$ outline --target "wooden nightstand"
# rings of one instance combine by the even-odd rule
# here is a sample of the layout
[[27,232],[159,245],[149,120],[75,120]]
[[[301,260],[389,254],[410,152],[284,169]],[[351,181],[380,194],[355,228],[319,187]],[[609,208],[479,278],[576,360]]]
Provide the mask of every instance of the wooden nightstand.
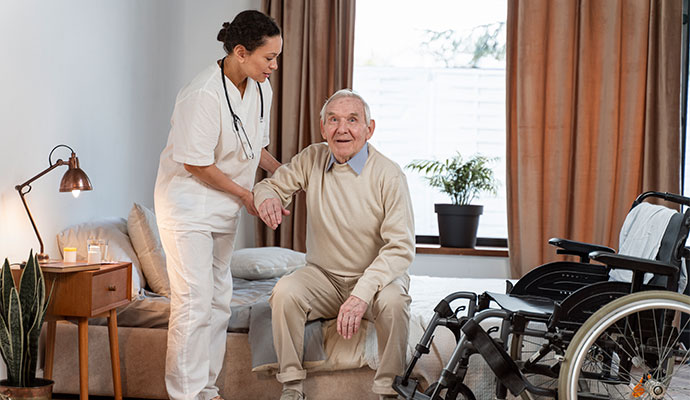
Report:
[[60,320],[78,320],[78,329],[80,383],[80,400],[88,400],[88,318],[107,317],[114,390],[114,398],[118,400],[122,399],[116,308],[131,302],[132,268],[131,263],[103,264],[100,269],[75,272],[45,272],[46,291],[50,294],[50,286],[54,281],[55,287],[46,313],[47,334],[44,375],[45,379],[51,379],[55,348],[56,322]]

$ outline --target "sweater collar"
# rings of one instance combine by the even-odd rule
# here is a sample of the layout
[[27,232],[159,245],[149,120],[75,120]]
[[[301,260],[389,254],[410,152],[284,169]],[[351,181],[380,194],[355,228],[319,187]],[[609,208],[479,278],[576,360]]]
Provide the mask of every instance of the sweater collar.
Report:
[[[369,154],[368,147],[368,143],[365,143],[361,150],[346,162],[354,171],[358,175],[360,175],[364,167]],[[329,161],[326,168],[326,171],[329,171],[334,163],[338,163],[336,159],[331,151]]]

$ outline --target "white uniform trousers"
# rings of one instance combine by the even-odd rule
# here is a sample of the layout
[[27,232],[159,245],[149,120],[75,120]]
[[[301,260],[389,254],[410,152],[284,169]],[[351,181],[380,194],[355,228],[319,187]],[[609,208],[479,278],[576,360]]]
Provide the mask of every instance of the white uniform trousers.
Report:
[[222,366],[226,345],[227,327],[231,313],[230,304],[232,296],[232,278],[230,265],[237,225],[235,220],[232,233],[219,233],[200,231],[180,231],[160,229],[161,241],[166,255],[168,272],[171,288],[171,303],[167,342],[165,381],[169,397],[174,400],[191,399],[208,400],[218,395],[216,380]]

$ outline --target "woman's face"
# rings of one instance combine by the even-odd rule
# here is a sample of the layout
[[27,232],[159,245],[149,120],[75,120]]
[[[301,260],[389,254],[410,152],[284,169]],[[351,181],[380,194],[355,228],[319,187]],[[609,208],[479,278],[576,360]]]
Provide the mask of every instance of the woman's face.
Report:
[[240,58],[242,67],[245,74],[249,77],[258,82],[264,82],[270,75],[273,71],[277,70],[277,58],[282,50],[282,39],[280,35],[271,37],[267,37],[265,43],[250,53],[246,53]]

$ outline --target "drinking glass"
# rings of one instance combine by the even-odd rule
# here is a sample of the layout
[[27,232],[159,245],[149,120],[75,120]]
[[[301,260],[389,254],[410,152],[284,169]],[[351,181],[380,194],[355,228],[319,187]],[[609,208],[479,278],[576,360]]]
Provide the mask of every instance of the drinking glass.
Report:
[[95,238],[89,238],[87,241],[87,262],[92,263],[98,263],[108,261],[108,240]]
[[108,251],[108,240],[104,239],[100,239],[99,238],[98,243],[100,250],[100,256],[101,262],[107,262],[111,260],[109,260]]

